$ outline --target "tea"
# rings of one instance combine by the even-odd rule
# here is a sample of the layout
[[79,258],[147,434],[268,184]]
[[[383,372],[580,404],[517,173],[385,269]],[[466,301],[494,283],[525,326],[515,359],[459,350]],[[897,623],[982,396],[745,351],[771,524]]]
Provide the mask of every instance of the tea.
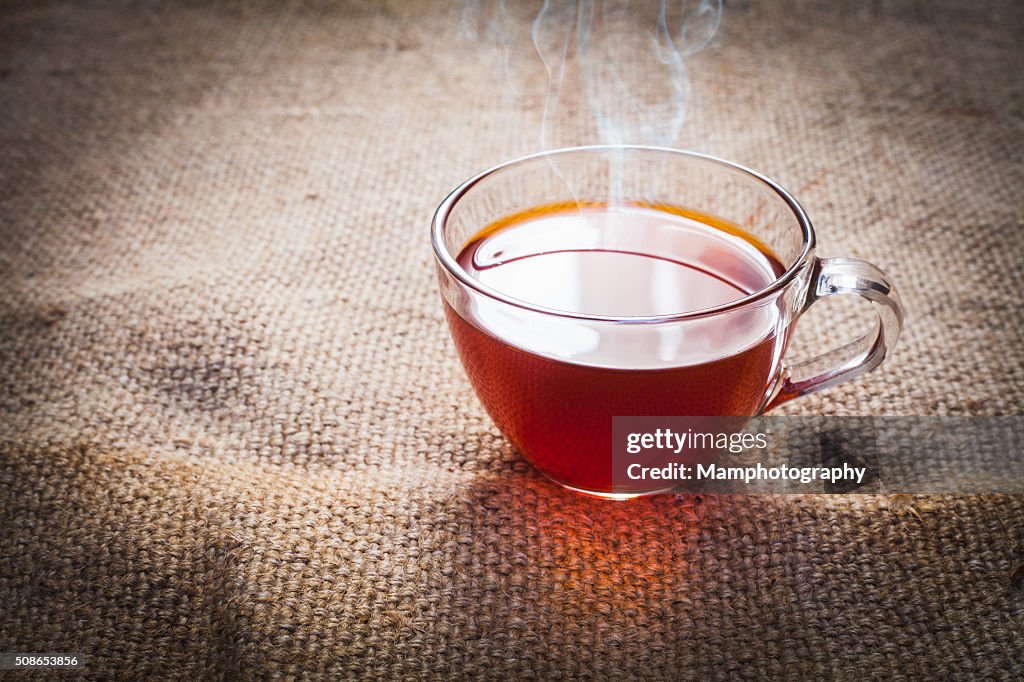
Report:
[[[775,375],[782,349],[780,312],[772,305],[749,306],[711,317],[661,323],[629,324],[597,320],[536,323],[528,308],[490,306],[483,300],[466,308],[465,317],[444,305],[455,343],[478,396],[497,425],[537,467],[556,480],[592,492],[612,492],[611,435],[613,415],[754,415]],[[736,227],[700,214],[664,206],[588,204],[572,203],[540,207],[503,219],[469,239],[458,256],[460,267],[483,284],[525,304],[568,313],[615,318],[648,317],[689,313],[734,302],[771,284],[785,269],[769,249]]]

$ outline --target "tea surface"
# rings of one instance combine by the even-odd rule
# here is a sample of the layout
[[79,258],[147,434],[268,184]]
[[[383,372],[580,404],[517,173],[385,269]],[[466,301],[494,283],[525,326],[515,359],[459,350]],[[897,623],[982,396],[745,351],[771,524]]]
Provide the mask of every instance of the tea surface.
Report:
[[464,246],[458,259],[463,268],[481,282],[509,296],[546,308],[579,313],[621,317],[667,315],[691,312],[731,302],[769,285],[783,271],[776,259],[741,234],[730,233],[690,217],[646,207],[624,206],[613,209],[564,207],[535,209],[504,225],[483,230]]

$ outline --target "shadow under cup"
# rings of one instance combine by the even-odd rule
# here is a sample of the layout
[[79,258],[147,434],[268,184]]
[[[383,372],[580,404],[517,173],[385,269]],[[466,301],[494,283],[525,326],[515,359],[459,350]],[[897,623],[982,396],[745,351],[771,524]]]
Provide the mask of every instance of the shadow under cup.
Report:
[[[735,164],[690,152],[642,147],[585,147],[541,154],[502,164],[463,183],[439,206],[431,229],[445,311],[459,356],[480,400],[500,430],[545,475],[564,486],[592,494],[620,498],[665,491],[663,481],[640,481],[628,485],[613,475],[612,418],[620,416],[753,416],[794,397],[830,386],[877,366],[898,336],[903,312],[891,283],[875,266],[853,259],[817,259],[814,254],[814,232],[798,203],[773,181]],[[559,205],[590,207],[638,206],[694,218],[759,245],[777,261],[778,271],[762,288],[715,307],[639,317],[621,317],[545,308],[484,284],[460,264],[460,252],[483,230],[542,207]],[[847,293],[859,295],[874,303],[879,322],[871,333],[811,360],[789,365],[782,360],[797,317],[819,297]],[[671,259],[673,242],[631,241],[628,229],[615,235],[615,249]]]

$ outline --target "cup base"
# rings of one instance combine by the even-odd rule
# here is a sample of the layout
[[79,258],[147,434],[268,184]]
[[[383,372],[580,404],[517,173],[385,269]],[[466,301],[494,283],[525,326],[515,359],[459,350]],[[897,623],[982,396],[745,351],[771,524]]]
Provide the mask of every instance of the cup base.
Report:
[[661,489],[636,493],[619,493],[596,491],[576,487],[557,480],[545,474],[548,479],[560,486],[571,491],[600,499],[620,501],[626,501],[631,499],[673,492],[674,487],[669,487]]

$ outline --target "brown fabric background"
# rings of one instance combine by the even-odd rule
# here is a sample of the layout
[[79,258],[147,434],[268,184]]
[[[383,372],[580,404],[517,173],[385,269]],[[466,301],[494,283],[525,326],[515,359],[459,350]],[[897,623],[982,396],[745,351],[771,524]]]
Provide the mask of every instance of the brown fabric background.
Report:
[[[0,651],[76,651],[90,655],[89,677],[592,678],[1013,678],[1024,671],[1024,592],[1013,572],[1024,560],[1024,500],[1020,497],[663,497],[616,505],[563,492],[534,473],[496,432],[466,383],[444,327],[426,234],[432,210],[447,190],[480,168],[536,148],[544,78],[536,72],[519,100],[496,95],[501,74],[452,35],[451,11],[424,3],[115,4],[14,2],[0,18]],[[799,196],[817,225],[823,255],[855,255],[879,263],[900,283],[910,315],[899,349],[879,373],[787,407],[802,414],[1020,414],[1024,397],[1022,188],[1024,181],[1024,12],[1018,3],[730,3],[713,46],[689,62],[695,99],[679,145],[731,158],[773,175]],[[802,348],[819,348],[865,324],[862,307],[822,304],[801,325]]]

